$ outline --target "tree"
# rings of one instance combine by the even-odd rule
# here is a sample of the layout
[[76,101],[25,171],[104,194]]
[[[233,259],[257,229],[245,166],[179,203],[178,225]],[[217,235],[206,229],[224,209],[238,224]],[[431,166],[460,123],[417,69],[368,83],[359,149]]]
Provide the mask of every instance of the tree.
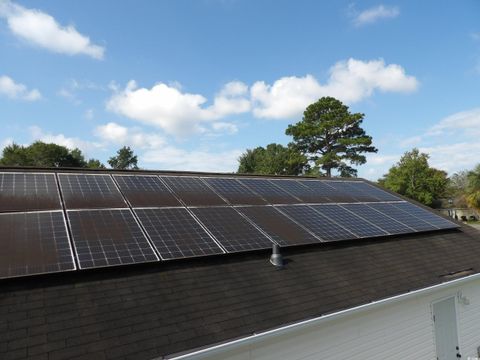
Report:
[[22,146],[15,144],[10,145],[4,148],[0,164],[6,166],[25,166],[48,167],[87,167],[87,163],[80,149],[76,149],[70,150],[63,146],[51,143],[46,143],[39,141],[37,141],[28,146]]
[[469,206],[480,210],[480,163],[472,170],[467,173],[467,182],[465,192],[465,197],[466,201]]
[[337,99],[330,97],[323,97],[316,102],[308,106],[303,115],[303,120],[294,125],[289,125],[286,131],[287,135],[293,136],[295,147],[311,161],[325,171],[327,176],[332,176],[332,170],[336,169],[341,176],[356,176],[357,172],[351,165],[360,165],[366,163],[366,157],[361,154],[378,151],[372,144],[372,138],[360,127],[365,115],[361,113],[350,113],[349,108]]
[[98,169],[104,169],[106,168],[105,165],[98,160],[96,159],[89,159],[86,165],[87,168]]
[[129,146],[125,146],[117,151],[117,155],[109,159],[108,162],[112,168],[117,169],[138,169],[137,162],[137,157]]
[[469,179],[468,179],[470,172],[468,171],[462,171],[453,174],[448,180],[447,191],[447,196],[452,200],[455,207],[467,207],[468,203],[466,197],[468,190]]
[[448,181],[446,172],[430,167],[428,163],[429,155],[424,153],[420,153],[415,147],[412,151],[405,153],[397,164],[390,168],[388,172],[383,178],[379,180],[379,184],[386,188],[420,202],[428,206],[434,205],[435,201],[443,197],[446,193]]
[[266,146],[266,148],[260,147],[249,149],[239,157],[239,164],[238,173],[266,174],[277,175],[297,175],[302,173],[307,167],[307,159],[296,148],[291,145],[286,147],[280,144],[273,143]]

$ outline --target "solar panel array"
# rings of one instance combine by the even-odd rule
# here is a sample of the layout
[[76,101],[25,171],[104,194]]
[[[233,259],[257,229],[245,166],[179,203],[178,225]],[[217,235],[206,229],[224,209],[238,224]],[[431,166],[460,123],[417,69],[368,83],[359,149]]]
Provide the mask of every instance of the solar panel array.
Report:
[[205,256],[270,248],[274,244],[290,246],[377,237],[454,228],[456,224],[364,181],[297,179],[174,175],[86,173],[68,173],[0,172],[0,278],[140,263]]

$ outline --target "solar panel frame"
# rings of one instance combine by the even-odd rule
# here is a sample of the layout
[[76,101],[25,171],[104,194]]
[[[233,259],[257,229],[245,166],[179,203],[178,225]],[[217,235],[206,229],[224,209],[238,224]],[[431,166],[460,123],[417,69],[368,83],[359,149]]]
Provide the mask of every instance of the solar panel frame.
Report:
[[277,179],[270,181],[276,186],[280,188],[286,192],[299,199],[303,202],[312,203],[331,203],[333,200],[326,196],[327,192],[322,190],[320,194],[319,189],[315,191],[310,187],[304,185],[299,181],[292,179]]
[[371,207],[364,203],[352,203],[350,204],[341,204],[340,206],[360,217],[383,229],[385,231],[392,235],[402,234],[415,232],[415,230],[393,218]]
[[[172,207],[170,208],[139,208],[133,209],[136,215],[162,260],[167,260],[224,254],[225,252],[212,235],[206,231],[202,224],[185,208]],[[186,230],[186,222],[189,222],[190,229]]]
[[423,221],[408,213],[393,206],[392,203],[371,203],[367,205],[389,216],[406,225],[417,232],[436,230],[437,228],[427,222]]
[[[130,209],[120,208],[110,209],[79,209],[67,211],[67,217],[78,263],[80,269],[101,268],[105,267],[155,262],[160,260],[138,221]],[[129,242],[129,238],[134,241]]]
[[289,193],[274,185],[269,179],[263,178],[239,178],[238,181],[251,190],[258,194],[263,198],[270,204],[292,204],[301,203],[302,201]]
[[132,207],[184,207],[166,185],[155,175],[134,175],[122,174],[120,175],[113,175],[114,180],[120,191]]
[[[2,234],[0,257],[0,279],[72,271],[77,269],[64,212],[60,210],[46,211],[0,213],[0,230]],[[38,261],[48,259],[42,263]],[[17,265],[14,260],[18,260]]]
[[358,239],[358,236],[347,230],[339,224],[316,211],[308,205],[278,205],[276,208],[302,226],[315,234],[323,242],[334,242],[336,241]]
[[231,253],[238,252],[265,249],[270,248],[275,242],[255,226],[241,214],[231,207],[196,207],[190,209],[203,226],[211,233],[227,252]]
[[228,205],[226,201],[211,189],[200,177],[186,176],[158,176],[186,206],[209,206]]
[[437,228],[440,229],[458,228],[460,226],[438,215],[432,213],[418,206],[408,202],[399,202],[397,203],[391,203],[391,205],[399,209],[408,213],[409,214],[417,217]]
[[[55,173],[35,172],[0,172],[0,212],[14,212],[18,211],[23,212],[58,210],[62,209],[62,205]],[[18,186],[19,182],[23,184],[22,189]],[[34,184],[33,189],[30,185]],[[7,180],[11,177],[11,181]]]
[[340,206],[335,204],[329,204],[327,205],[311,205],[312,208],[328,218],[334,221],[349,231],[355,234],[360,238],[385,236],[389,235],[386,231]]
[[70,173],[58,173],[59,183],[66,210],[85,209],[100,209],[123,208],[128,208],[128,205],[111,176],[108,174]]
[[278,244],[282,246],[291,246],[316,243],[320,243],[320,239],[315,235],[281,212],[273,206],[238,206],[234,208],[246,217]]
[[207,183],[216,193],[233,205],[265,205],[268,203],[265,199],[245,185],[233,178],[207,177],[200,178]]

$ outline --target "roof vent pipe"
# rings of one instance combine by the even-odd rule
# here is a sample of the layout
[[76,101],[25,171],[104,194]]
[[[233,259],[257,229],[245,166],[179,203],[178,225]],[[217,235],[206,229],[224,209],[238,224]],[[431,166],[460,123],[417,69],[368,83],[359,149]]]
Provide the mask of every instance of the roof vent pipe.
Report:
[[279,268],[283,268],[284,265],[283,258],[280,252],[280,246],[277,244],[273,244],[272,249],[272,254],[270,258],[270,262],[275,266]]

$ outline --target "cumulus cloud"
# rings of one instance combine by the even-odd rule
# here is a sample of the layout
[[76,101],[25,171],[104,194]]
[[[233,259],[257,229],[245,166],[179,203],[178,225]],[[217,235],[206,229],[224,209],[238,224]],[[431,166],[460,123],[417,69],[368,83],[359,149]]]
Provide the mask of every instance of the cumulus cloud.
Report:
[[125,145],[140,149],[158,149],[166,144],[166,140],[160,135],[153,133],[145,133],[139,128],[128,128],[113,122],[110,122],[104,125],[97,126],[94,131],[94,135],[104,142],[120,145]]
[[11,99],[18,99],[28,101],[35,101],[41,99],[41,94],[38,89],[29,90],[25,85],[20,83],[16,83],[13,79],[7,76],[3,75],[4,76],[0,76],[0,94],[7,97]]
[[356,13],[353,19],[353,23],[357,26],[361,26],[374,23],[380,20],[385,19],[389,19],[397,17],[400,13],[400,9],[396,6],[392,6],[378,5],[360,12]]
[[247,112],[250,108],[250,103],[245,97],[248,88],[245,84],[238,82],[227,83],[224,87],[215,97],[212,105],[206,107],[207,99],[202,95],[182,92],[178,86],[161,83],[154,85],[151,89],[138,87],[132,79],[123,90],[115,92],[107,103],[107,109],[118,114],[159,127],[169,134],[184,135],[206,131],[205,124],[227,116]]
[[330,70],[330,75],[326,84],[322,84],[310,74],[303,77],[285,77],[275,81],[272,85],[257,81],[251,88],[251,97],[253,104],[253,114],[257,117],[279,119],[298,117],[308,105],[323,96],[333,96],[347,103],[352,103],[360,101],[372,95],[374,91],[407,93],[415,91],[420,84],[414,76],[407,75],[404,69],[400,65],[394,64],[385,65],[384,60],[361,61],[352,58],[348,60],[336,63]]
[[0,2],[0,17],[5,18],[9,29],[14,35],[30,44],[47,49],[53,52],[69,55],[77,55],[81,54],[89,56],[95,59],[103,59],[105,48],[92,43],[89,37],[78,32],[73,25],[64,26],[60,25],[52,16],[39,10],[26,8],[7,0]]
[[447,131],[450,135],[453,131],[454,132],[462,131],[465,135],[472,135],[476,136],[480,135],[480,108],[475,108],[473,109],[459,112],[451,115],[441,120],[433,126],[428,130],[427,135],[433,136],[444,135]]
[[47,132],[37,126],[30,126],[29,131],[30,135],[33,140],[39,140],[46,143],[53,143],[64,146],[70,149],[78,148],[84,152],[88,153],[99,149],[103,146],[99,143],[90,141],[83,140],[75,137],[69,137],[62,134],[55,134]]

